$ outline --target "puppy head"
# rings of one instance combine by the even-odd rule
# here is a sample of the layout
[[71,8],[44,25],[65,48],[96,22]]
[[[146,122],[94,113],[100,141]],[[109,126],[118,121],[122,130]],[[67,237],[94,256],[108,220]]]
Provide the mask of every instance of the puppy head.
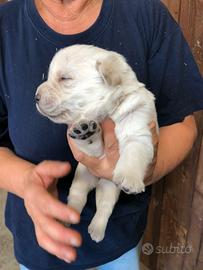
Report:
[[83,117],[97,120],[99,121],[108,116],[117,104],[118,100],[124,93],[127,84],[136,79],[134,72],[131,69],[122,56],[116,53],[92,46],[84,45],[74,45],[61,50],[55,55],[50,65],[48,77],[48,80],[38,87],[35,97],[38,111],[55,122],[69,124]]

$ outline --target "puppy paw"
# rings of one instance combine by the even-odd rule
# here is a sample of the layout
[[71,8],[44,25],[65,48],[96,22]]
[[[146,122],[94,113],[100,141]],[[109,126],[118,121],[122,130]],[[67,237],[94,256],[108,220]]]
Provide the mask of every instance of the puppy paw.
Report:
[[145,186],[143,180],[142,180],[138,177],[136,177],[136,175],[131,176],[125,175],[127,176],[123,175],[119,174],[121,175],[114,175],[113,181],[117,186],[119,188],[125,192],[125,193],[130,194],[137,194],[145,191]]
[[90,235],[92,240],[98,243],[99,242],[103,240],[104,239],[105,231],[105,230],[102,225],[100,227],[100,224],[98,224],[93,220],[90,224],[88,228],[88,232]]
[[95,134],[99,132],[100,132],[100,128],[99,124],[95,121],[91,120],[82,120],[82,121],[74,123],[68,131],[68,134],[71,138],[81,140],[85,140],[89,138]]
[[136,181],[135,179],[129,179],[125,177],[124,178],[121,185],[121,191],[122,189],[125,193],[130,194],[137,194],[145,191],[145,187],[144,183],[140,181]]

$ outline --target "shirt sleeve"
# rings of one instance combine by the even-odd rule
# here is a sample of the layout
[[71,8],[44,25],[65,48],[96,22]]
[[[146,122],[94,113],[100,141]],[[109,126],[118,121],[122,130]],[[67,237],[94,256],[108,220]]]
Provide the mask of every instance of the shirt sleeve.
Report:
[[13,149],[13,146],[10,139],[8,131],[8,125],[7,116],[7,112],[2,100],[0,96],[0,147],[7,147],[11,149]]
[[154,24],[158,30],[155,32],[148,59],[148,86],[149,90],[152,89],[156,97],[156,105],[158,116],[158,121],[160,126],[164,126],[183,121],[185,117],[191,114],[195,111],[202,110],[203,108],[203,80],[194,59],[190,49],[182,33],[180,28],[163,5],[159,3],[159,8],[157,12],[159,12],[159,21]]

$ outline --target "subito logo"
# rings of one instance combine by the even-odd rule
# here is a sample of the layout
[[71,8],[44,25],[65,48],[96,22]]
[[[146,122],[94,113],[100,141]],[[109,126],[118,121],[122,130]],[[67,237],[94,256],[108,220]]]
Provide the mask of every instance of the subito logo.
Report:
[[152,244],[150,243],[146,243],[142,245],[142,250],[143,254],[148,255],[148,256],[152,254],[154,252],[154,248]]

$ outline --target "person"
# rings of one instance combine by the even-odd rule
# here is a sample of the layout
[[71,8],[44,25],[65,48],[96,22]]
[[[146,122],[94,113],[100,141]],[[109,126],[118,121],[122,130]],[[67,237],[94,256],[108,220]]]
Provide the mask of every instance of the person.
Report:
[[[101,270],[111,269],[124,270],[139,269],[136,248],[144,232],[147,220],[147,212],[151,191],[151,183],[157,181],[177,166],[185,157],[190,150],[196,137],[196,128],[193,112],[203,108],[203,82],[190,50],[179,28],[163,4],[157,0],[130,1],[113,0],[14,0],[0,6],[1,37],[0,50],[0,187],[8,191],[8,195],[5,213],[6,225],[13,234],[15,255],[22,269],[37,270],[73,270],[97,267]],[[85,165],[96,175],[111,179],[113,168],[119,151],[115,136],[113,123],[108,119],[102,124],[103,128],[106,158],[99,160],[87,156],[75,149],[74,142],[69,139],[71,150],[67,142],[65,125],[57,125],[39,115],[36,109],[34,98],[37,86],[46,80],[49,63],[57,50],[75,44],[91,44],[123,54],[139,78],[156,97],[156,106],[160,128],[159,141],[156,164],[151,175],[146,182],[146,191],[136,195],[122,193],[108,224],[104,240],[99,243],[93,242],[87,232],[87,228],[95,212],[95,194],[93,190],[89,195],[87,204],[80,217],[74,210],[66,206],[66,199],[78,160]],[[70,228],[65,228],[60,221],[73,223]],[[156,140],[156,135],[152,137]]]

